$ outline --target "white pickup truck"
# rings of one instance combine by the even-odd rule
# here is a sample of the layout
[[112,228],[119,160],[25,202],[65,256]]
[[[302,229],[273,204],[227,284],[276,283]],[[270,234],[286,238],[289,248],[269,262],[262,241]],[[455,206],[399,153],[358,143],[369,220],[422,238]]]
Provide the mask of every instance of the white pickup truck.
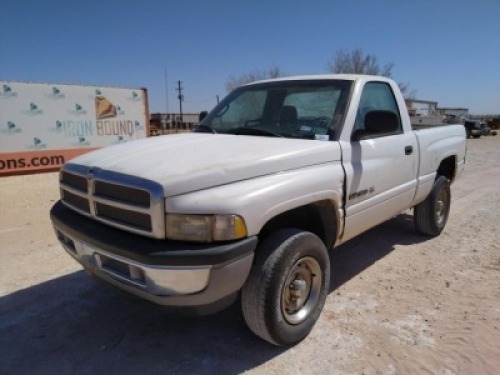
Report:
[[64,165],[60,172],[61,200],[52,207],[51,217],[57,237],[66,251],[90,273],[133,294],[162,305],[210,309],[226,307],[239,294],[245,321],[255,334],[275,345],[286,345],[298,342],[310,332],[319,316],[330,288],[329,251],[364,231],[413,207],[416,229],[424,235],[438,236],[447,222],[450,206],[450,183],[465,169],[465,130],[461,124],[412,131],[404,100],[395,82],[384,77],[356,75],[293,76],[249,84],[234,90],[202,120],[195,132],[140,140],[101,149],[79,157]]

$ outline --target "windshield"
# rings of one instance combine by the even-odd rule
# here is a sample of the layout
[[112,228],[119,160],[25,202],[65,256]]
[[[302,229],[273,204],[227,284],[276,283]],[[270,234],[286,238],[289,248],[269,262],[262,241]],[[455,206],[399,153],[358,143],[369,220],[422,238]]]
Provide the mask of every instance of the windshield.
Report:
[[277,81],[241,87],[230,94],[204,119],[195,131],[231,134],[271,136],[323,140],[335,139],[343,120],[352,82],[344,80],[305,80],[303,81]]

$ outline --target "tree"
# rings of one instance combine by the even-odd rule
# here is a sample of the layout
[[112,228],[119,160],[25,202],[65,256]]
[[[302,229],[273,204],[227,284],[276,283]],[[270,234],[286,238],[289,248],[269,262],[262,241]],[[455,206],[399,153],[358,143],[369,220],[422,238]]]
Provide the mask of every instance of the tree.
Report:
[[333,73],[357,74],[380,75],[388,77],[392,76],[393,63],[387,63],[381,68],[379,64],[376,56],[371,54],[364,54],[360,48],[357,48],[350,52],[343,50],[338,51],[332,60],[329,64],[329,70]]
[[238,87],[247,83],[253,82],[255,81],[268,79],[275,78],[283,76],[280,67],[274,66],[266,70],[261,70],[263,71],[256,70],[252,72],[246,73],[239,76],[230,76],[227,81],[225,85],[226,90],[229,92]]
[[[342,73],[347,74],[356,74],[379,75],[392,78],[392,70],[394,66],[394,63],[390,62],[382,66],[380,65],[376,56],[372,54],[365,54],[359,47],[350,52],[343,50],[337,51],[335,55],[329,63],[329,71],[338,74]],[[415,91],[410,91],[408,83],[403,83],[399,82],[398,84],[402,92],[405,97],[415,97]]]

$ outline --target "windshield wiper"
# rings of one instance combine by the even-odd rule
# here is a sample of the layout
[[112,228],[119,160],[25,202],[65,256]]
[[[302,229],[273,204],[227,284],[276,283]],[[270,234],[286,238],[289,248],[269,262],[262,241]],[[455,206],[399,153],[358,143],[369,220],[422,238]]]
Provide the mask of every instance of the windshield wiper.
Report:
[[236,128],[230,129],[226,131],[227,134],[242,135],[249,135],[264,136],[283,137],[283,135],[276,133],[266,129],[253,127],[240,127]]
[[194,132],[205,132],[203,133],[209,132],[215,134],[217,134],[217,131],[216,131],[211,127],[207,125],[201,124],[199,124],[195,127]]

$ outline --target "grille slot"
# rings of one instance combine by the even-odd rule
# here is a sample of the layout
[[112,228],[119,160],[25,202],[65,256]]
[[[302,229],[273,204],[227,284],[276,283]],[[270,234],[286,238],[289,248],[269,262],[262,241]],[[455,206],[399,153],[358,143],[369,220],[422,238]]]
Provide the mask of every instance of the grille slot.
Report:
[[57,230],[56,232],[58,238],[64,246],[76,254],[76,249],[74,241],[72,240],[61,232]]
[[90,204],[88,200],[87,199],[72,193],[66,190],[62,190],[62,200],[68,204],[69,205],[79,210],[83,211],[87,213],[90,213]]
[[63,171],[61,173],[61,182],[78,190],[85,192],[87,189],[87,179],[83,176],[81,176],[77,175]]
[[158,183],[138,177],[81,165],[67,163],[60,172],[61,201],[69,208],[111,226],[133,233],[159,239],[165,238],[165,225],[164,194],[163,187]]
[[141,268],[101,254],[96,254],[96,258],[101,268],[105,271],[113,275],[131,282],[139,286],[144,287],[146,284],[146,280],[144,272]]
[[148,191],[103,181],[95,181],[94,190],[94,194],[97,196],[128,203],[133,204],[144,207],[150,207],[150,195]]
[[129,226],[135,227],[142,230],[150,231],[152,230],[151,219],[150,215],[130,210],[119,208],[112,206],[100,203],[96,203],[95,207],[96,209],[96,216],[122,224]]

